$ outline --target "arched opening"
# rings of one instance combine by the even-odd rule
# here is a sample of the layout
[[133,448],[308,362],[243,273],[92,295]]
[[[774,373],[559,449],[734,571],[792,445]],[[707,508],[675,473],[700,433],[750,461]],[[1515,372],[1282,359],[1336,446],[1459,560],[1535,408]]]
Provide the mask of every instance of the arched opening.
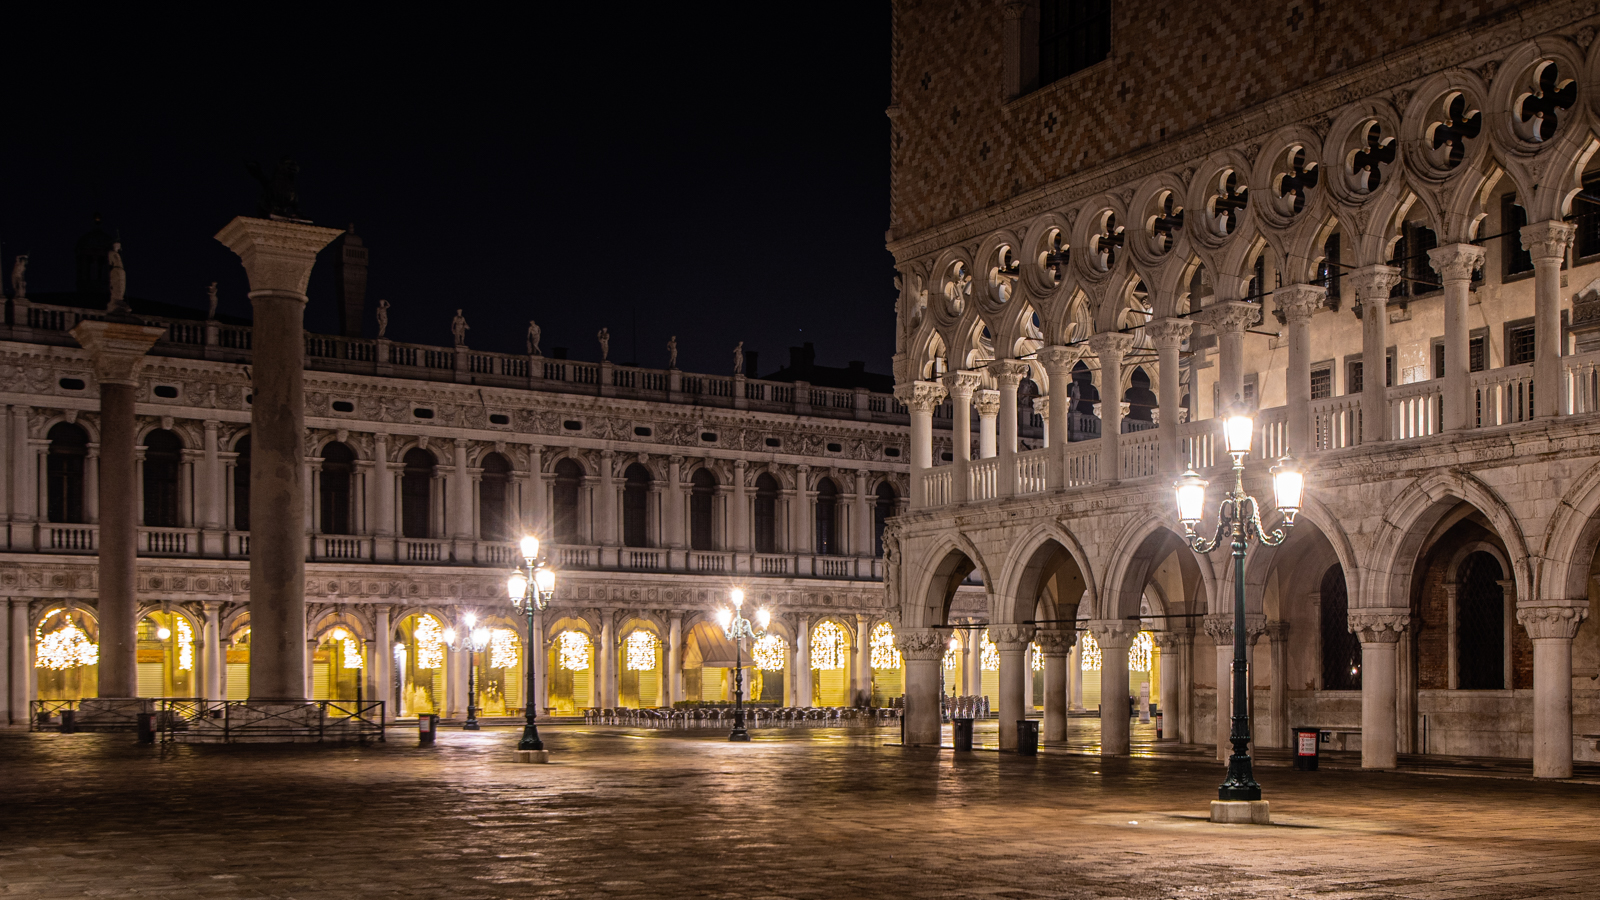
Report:
[[629,547],[650,547],[648,522],[649,518],[649,499],[651,476],[648,469],[635,462],[624,471],[625,483],[623,491],[623,544]]
[[180,527],[179,485],[183,446],[176,434],[163,429],[155,429],[146,436],[142,470],[144,525],[151,527]]
[[622,664],[619,680],[619,705],[629,708],[652,708],[665,705],[662,658],[663,652],[662,644],[654,632],[642,627],[634,627],[622,640]]
[[548,661],[549,683],[547,704],[553,713],[559,715],[571,715],[596,705],[593,671],[594,646],[588,633],[577,620],[565,619],[557,623]]
[[1136,367],[1130,377],[1130,386],[1122,398],[1129,403],[1129,413],[1124,419],[1124,431],[1140,431],[1155,427],[1153,412],[1158,403],[1156,395],[1151,389],[1151,380],[1143,367]]
[[98,692],[98,625],[84,610],[68,609],[54,609],[44,614],[34,631],[34,661],[37,699],[45,701],[62,700],[76,700],[96,696]]
[[251,632],[247,612],[232,623],[231,630],[223,648],[224,656],[224,693],[227,700],[246,700],[249,696],[249,663],[251,643]]
[[561,544],[579,544],[584,543],[579,530],[579,495],[584,476],[582,466],[570,458],[563,458],[555,466],[552,487],[553,529],[555,542]]
[[443,713],[446,694],[446,646],[444,642],[444,624],[429,612],[405,616],[396,627],[393,641],[395,706],[398,716],[413,716]]
[[365,642],[350,629],[342,625],[335,625],[321,635],[313,655],[311,699],[323,699],[343,701],[352,701],[364,699],[362,680],[366,663]]
[[853,648],[852,630],[830,619],[825,619],[812,626],[810,638],[810,657],[813,673],[812,681],[813,695],[809,700],[811,705],[825,707],[839,707],[851,705],[849,671]]
[[896,645],[894,631],[890,622],[886,620],[876,624],[869,634],[869,658],[872,674],[871,705],[875,707],[889,707],[904,693],[903,659]]
[[137,648],[137,680],[139,696],[157,698],[191,698],[200,696],[197,674],[198,643],[197,629],[181,614],[163,611],[150,613],[140,620],[136,630]]
[[84,477],[88,446],[88,435],[82,427],[71,423],[61,422],[52,427],[48,433],[49,445],[47,460],[47,514],[49,522],[79,524],[86,522],[84,507]]
[[776,553],[777,516],[776,506],[780,488],[776,479],[769,473],[764,472],[756,479],[753,518],[755,550],[760,553]]
[[500,453],[489,453],[482,459],[479,491],[479,538],[485,541],[505,541],[510,539],[510,525],[508,497],[510,492],[511,465]]
[[319,505],[321,532],[325,534],[340,535],[352,534],[352,484],[354,469],[355,455],[347,445],[338,441],[330,443],[323,448],[319,487]]
[[1361,689],[1361,648],[1359,637],[1349,630],[1348,617],[1349,610],[1347,586],[1342,567],[1336,563],[1328,567],[1321,580],[1319,595],[1319,629],[1322,663],[1322,689],[1332,691],[1355,691]]
[[1416,656],[1416,690],[1504,690],[1532,688],[1532,644],[1524,630],[1515,626],[1515,586],[1506,562],[1511,556],[1487,517],[1470,504],[1462,503],[1445,513],[1434,526],[1412,579],[1412,649]]
[[1085,362],[1079,361],[1074,365],[1068,386],[1069,398],[1069,411],[1068,434],[1069,442],[1097,439],[1100,435],[1100,420],[1095,414],[1095,405],[1099,402],[1100,394],[1094,383],[1093,374]]
[[480,716],[515,716],[524,714],[525,675],[522,666],[522,641],[514,623],[502,617],[487,617],[478,624],[489,631],[489,640],[484,650],[474,655],[476,702]]
[[714,537],[713,517],[714,503],[717,487],[717,480],[708,469],[703,467],[696,470],[691,478],[690,507],[690,545],[693,550],[708,551],[717,549]]
[[432,536],[432,497],[436,460],[432,453],[421,448],[412,448],[404,454],[401,480],[402,537],[424,539]]
[[248,532],[250,528],[250,487],[251,465],[251,439],[247,436],[239,439],[235,446],[236,458],[234,462],[232,483],[233,497],[233,526],[235,531]]
[[883,555],[883,535],[889,518],[893,517],[898,497],[894,488],[889,482],[882,482],[877,486],[873,512],[874,544],[874,555],[880,559]]
[[819,481],[816,494],[815,517],[815,552],[820,555],[842,555],[842,550],[838,538],[837,520],[838,516],[838,488],[831,478],[824,477]]
[[789,705],[784,694],[787,681],[787,661],[789,657],[790,647],[784,637],[776,632],[769,632],[755,642],[750,654],[753,666],[752,675],[755,680],[752,690],[751,697],[759,702],[771,704],[775,706]]
[[1458,566],[1455,596],[1455,649],[1459,690],[1503,690],[1506,686],[1506,647],[1508,611],[1504,586],[1505,574],[1497,559],[1486,551],[1473,551]]
[[764,675],[752,647],[738,648],[726,636],[720,627],[710,622],[697,622],[688,632],[684,641],[683,671],[685,700],[720,704],[733,702],[733,673],[736,666],[744,668],[746,700],[764,697],[770,682],[782,696],[781,678],[770,678]]

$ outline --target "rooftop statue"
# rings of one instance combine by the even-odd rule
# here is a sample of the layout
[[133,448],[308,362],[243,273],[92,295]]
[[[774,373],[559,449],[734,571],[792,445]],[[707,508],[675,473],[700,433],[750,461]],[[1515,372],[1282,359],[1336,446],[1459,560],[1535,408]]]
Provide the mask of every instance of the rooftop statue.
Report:
[[454,345],[458,347],[464,347],[465,343],[466,333],[470,327],[465,320],[462,309],[457,309],[455,315],[452,320],[451,329],[454,341]]
[[125,298],[126,290],[126,276],[120,252],[121,242],[114,242],[107,256],[107,261],[109,277],[110,295],[107,312],[115,314],[131,314],[131,308]]
[[208,305],[207,320],[215,319],[218,305],[218,282],[211,282],[207,290]]
[[17,255],[14,259],[14,263],[11,275],[14,298],[19,300],[26,299],[26,283],[25,272],[29,257],[25,255]]
[[378,325],[377,337],[381,339],[385,337],[386,332],[389,322],[389,315],[390,303],[386,300],[380,299],[377,304],[376,311],[377,327]]
[[745,364],[743,347],[743,343],[741,340],[733,350],[734,364],[734,375],[743,374]]
[[542,355],[540,344],[542,335],[542,329],[537,324],[535,320],[530,320],[526,338],[527,351],[528,355],[537,356]]
[[597,334],[597,339],[600,345],[601,351],[601,362],[608,361],[610,337],[608,328],[602,327]]
[[669,338],[667,346],[669,356],[668,365],[669,370],[677,368],[678,350],[676,336],[674,335]]

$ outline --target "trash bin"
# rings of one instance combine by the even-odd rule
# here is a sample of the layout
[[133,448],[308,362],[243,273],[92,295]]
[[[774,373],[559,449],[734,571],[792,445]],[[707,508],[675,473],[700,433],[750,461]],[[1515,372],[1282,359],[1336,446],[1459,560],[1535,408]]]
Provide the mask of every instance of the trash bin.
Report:
[[1293,729],[1295,736],[1295,768],[1299,770],[1314,771],[1318,769],[1318,764],[1320,740],[1320,729],[1313,727],[1297,727]]
[[1158,741],[1163,739],[1164,712],[1158,710],[1155,715],[1156,737]]
[[156,717],[154,713],[138,713],[136,717],[137,725],[137,739],[139,744],[154,744],[156,739]]
[[72,734],[76,733],[75,722],[75,710],[71,709],[64,709],[60,711],[60,733],[65,734]]
[[434,745],[439,720],[439,716],[435,714],[419,714],[418,718],[419,728],[419,745]]
[[1017,751],[1019,755],[1034,756],[1038,755],[1039,737],[1039,721],[1026,719],[1017,721]]
[[973,751],[973,718],[954,718],[953,723],[953,742],[955,751]]

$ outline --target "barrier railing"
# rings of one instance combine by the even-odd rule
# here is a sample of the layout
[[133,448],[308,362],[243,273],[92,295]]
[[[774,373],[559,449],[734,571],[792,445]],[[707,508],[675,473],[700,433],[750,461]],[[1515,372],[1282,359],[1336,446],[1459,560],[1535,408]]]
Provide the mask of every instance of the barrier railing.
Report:
[[166,699],[158,701],[157,720],[158,733],[163,742],[195,742],[356,741],[385,741],[386,705],[384,701],[309,700],[304,703],[266,704],[249,701],[213,701],[197,699]]
[[61,714],[63,710],[73,711],[77,709],[79,701],[75,699],[59,699],[57,700],[33,700],[29,702],[29,730],[36,732],[57,730],[61,724]]
[[[984,459],[974,460],[968,464],[968,474],[967,497],[970,502],[992,499],[999,496],[999,484],[998,480],[999,460],[996,456]],[[953,470],[950,477],[954,477]]]

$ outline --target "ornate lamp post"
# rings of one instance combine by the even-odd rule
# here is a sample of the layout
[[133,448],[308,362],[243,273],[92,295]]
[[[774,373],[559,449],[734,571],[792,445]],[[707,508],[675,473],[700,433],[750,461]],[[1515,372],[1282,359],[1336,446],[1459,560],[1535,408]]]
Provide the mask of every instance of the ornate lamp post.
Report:
[[468,715],[463,730],[481,730],[477,720],[476,693],[476,655],[487,647],[491,637],[490,629],[477,626],[476,613],[467,612],[463,619],[465,628],[458,632],[454,627],[446,628],[442,635],[443,641],[452,651],[459,652],[466,651],[469,655],[469,682]]
[[753,629],[751,621],[742,616],[743,591],[735,588],[731,593],[732,609],[723,609],[718,612],[717,619],[729,640],[734,642],[736,650],[735,689],[735,721],[729,740],[735,742],[749,742],[750,737],[746,729],[742,705],[743,688],[742,681],[742,647],[745,639],[756,640],[764,635],[770,622],[770,614],[764,608],[756,612],[757,627]]
[[1256,500],[1244,491],[1244,460],[1249,454],[1254,424],[1251,417],[1238,412],[1225,418],[1224,429],[1227,451],[1232,459],[1233,484],[1220,503],[1218,528],[1214,537],[1206,540],[1195,531],[1205,512],[1207,483],[1191,467],[1175,482],[1179,515],[1189,545],[1196,553],[1209,553],[1223,545],[1226,535],[1234,563],[1234,638],[1232,723],[1230,738],[1232,749],[1226,779],[1219,788],[1219,804],[1213,805],[1213,821],[1265,821],[1266,807],[1256,814],[1250,808],[1228,807],[1227,802],[1261,801],[1261,788],[1254,780],[1248,746],[1251,739],[1249,724],[1245,614],[1244,569],[1248,542],[1252,537],[1267,546],[1281,545],[1301,505],[1304,478],[1291,456],[1285,455],[1272,470],[1276,506],[1283,519],[1281,525],[1270,532],[1263,530]]
[[520,756],[526,752],[528,761],[545,761],[545,751],[536,726],[537,702],[534,669],[534,654],[539,643],[535,633],[535,614],[547,609],[554,595],[555,573],[539,555],[540,541],[530,535],[522,538],[520,543],[523,565],[507,581],[508,594],[512,604],[525,614],[527,622],[524,674],[525,678],[525,728],[517,749]]

